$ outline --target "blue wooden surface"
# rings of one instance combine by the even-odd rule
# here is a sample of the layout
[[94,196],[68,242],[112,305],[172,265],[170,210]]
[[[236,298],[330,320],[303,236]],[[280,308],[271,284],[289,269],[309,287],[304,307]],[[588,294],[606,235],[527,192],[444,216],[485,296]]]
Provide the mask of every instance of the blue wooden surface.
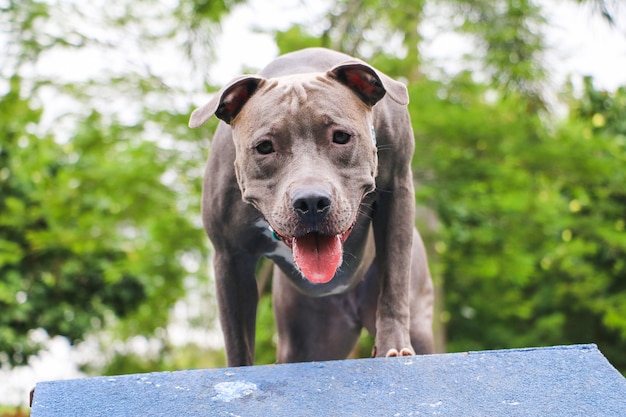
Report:
[[626,379],[610,365],[594,344],[558,347],[445,354],[405,358],[369,359],[236,368],[166,372],[37,383],[31,417],[88,416],[317,416],[425,416],[430,415],[453,416],[626,416]]

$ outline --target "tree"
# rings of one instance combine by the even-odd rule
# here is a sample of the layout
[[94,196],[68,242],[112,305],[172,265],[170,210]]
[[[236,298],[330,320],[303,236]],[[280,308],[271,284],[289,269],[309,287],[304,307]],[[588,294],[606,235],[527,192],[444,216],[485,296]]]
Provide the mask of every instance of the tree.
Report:
[[[142,334],[154,337],[154,331],[167,325],[170,306],[183,297],[190,280],[207,284],[207,242],[199,224],[201,175],[206,154],[201,133],[186,129],[192,107],[187,79],[203,84],[205,66],[212,61],[207,43],[221,19],[238,0],[210,1],[181,0],[178,5],[120,0],[104,5],[75,5],[68,1],[53,5],[35,0],[5,1],[0,10],[3,26],[0,107],[0,364],[22,364],[41,347],[29,335],[40,327],[50,336],[61,335],[74,342],[97,330],[114,329],[119,338]],[[149,55],[151,47],[179,50],[180,62],[187,63],[173,76],[162,71],[162,64]],[[72,76],[71,65],[54,74],[55,58],[69,59],[90,73]],[[115,66],[119,58],[129,60],[131,65]],[[97,59],[103,57],[99,65],[80,60]]]
[[0,308],[0,349],[10,363],[19,364],[40,347],[29,340],[29,331],[41,327],[51,336],[62,335],[72,340],[81,340],[86,332],[115,322],[112,317],[125,321],[125,334],[145,334],[167,323],[168,313],[167,307],[183,295],[183,278],[190,273],[180,264],[184,254],[198,258],[206,256],[201,234],[191,221],[189,210],[198,209],[198,203],[182,210],[178,207],[183,200],[160,180],[172,167],[177,154],[160,149],[153,143],[139,139],[142,129],[103,122],[101,114],[94,112],[79,125],[70,142],[63,145],[56,143],[51,135],[40,136],[28,131],[39,122],[40,112],[30,108],[27,101],[19,97],[20,79],[12,79],[12,90],[0,100],[3,125],[0,158],[0,170],[2,177],[0,204],[2,215],[0,222]]
[[[626,243],[623,228],[624,201],[623,196],[624,148],[622,134],[611,136],[594,127],[594,123],[610,130],[603,120],[619,120],[616,110],[624,92],[598,94],[591,88],[581,100],[571,98],[572,117],[554,127],[526,113],[526,102],[517,98],[485,101],[488,86],[480,86],[462,77],[446,86],[436,83],[414,87],[421,93],[413,104],[419,146],[415,153],[422,156],[415,162],[417,174],[427,181],[419,196],[437,211],[442,227],[436,244],[438,268],[446,285],[445,298],[448,346],[451,351],[591,342],[597,343],[615,366],[625,369],[621,353],[624,348],[623,281],[624,273],[622,259]],[[588,107],[590,95],[605,96],[602,109]],[[586,108],[592,111],[586,117],[580,113]],[[437,106],[427,104],[436,100]]]

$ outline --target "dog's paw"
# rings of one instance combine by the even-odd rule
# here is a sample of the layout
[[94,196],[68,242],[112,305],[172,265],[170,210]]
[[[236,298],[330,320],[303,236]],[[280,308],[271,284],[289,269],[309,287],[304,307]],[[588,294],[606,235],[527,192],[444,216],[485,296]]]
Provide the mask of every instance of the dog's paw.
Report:
[[388,350],[385,356],[386,357],[392,357],[409,356],[413,356],[416,354],[415,353],[412,348],[402,348],[399,352],[397,349],[393,348]]
[[[407,347],[400,349],[400,351],[394,348],[389,349],[386,353],[384,357],[399,357],[412,356],[416,355],[415,351],[411,348],[405,348]],[[376,346],[374,346],[372,352],[372,357],[377,357],[377,350]]]

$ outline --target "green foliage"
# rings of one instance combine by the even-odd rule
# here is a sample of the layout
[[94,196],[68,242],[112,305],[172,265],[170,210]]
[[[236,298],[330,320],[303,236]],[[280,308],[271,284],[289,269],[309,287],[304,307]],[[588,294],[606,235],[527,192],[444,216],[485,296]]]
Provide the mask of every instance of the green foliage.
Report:
[[[238,0],[206,3],[184,0],[177,7],[147,0],[134,1],[118,0],[113,4],[75,7],[68,1],[51,6],[45,2],[26,0],[1,4],[2,40],[8,46],[3,50],[0,87],[0,364],[22,364],[40,348],[30,334],[40,327],[51,336],[62,335],[75,342],[103,329],[121,340],[139,334],[158,339],[158,329],[167,326],[172,305],[185,296],[190,284],[208,286],[207,241],[200,227],[200,193],[206,143],[200,131],[190,131],[186,126],[192,107],[180,72],[174,81],[140,53],[157,47],[180,51],[181,62],[192,60],[205,68],[208,56],[198,56],[194,50],[208,51],[207,42],[217,23]],[[71,59],[89,71],[101,69],[75,79],[65,74],[57,78],[44,64],[49,56]],[[120,69],[114,62],[126,47],[131,64]],[[109,58],[104,64],[86,61],[101,52]],[[186,64],[191,78],[197,77],[192,65]],[[201,324],[210,325],[213,313]]]
[[436,210],[441,222],[440,236],[435,246],[443,275],[450,350],[482,349],[591,342],[597,343],[616,366],[626,369],[621,353],[626,347],[624,311],[626,236],[624,232],[625,136],[607,120],[623,124],[618,112],[623,112],[624,89],[613,95],[596,91],[589,82],[582,101],[572,99],[572,117],[553,127],[536,114],[528,113],[527,100],[522,97],[494,95],[487,85],[481,86],[462,74],[448,84],[426,82],[411,86],[411,108],[416,134],[415,172],[423,185],[418,198]]
[[156,368],[162,371],[172,371],[196,368],[211,368],[224,367],[226,360],[223,350],[217,351],[201,347],[192,343],[181,346],[166,346],[160,349],[157,355],[149,356],[132,353],[118,353],[109,361],[106,366],[101,372],[102,375],[116,375],[154,372]]
[[[168,306],[183,296],[183,280],[189,273],[180,262],[183,255],[199,258],[206,256],[203,233],[191,221],[191,214],[199,211],[199,202],[184,208],[175,190],[163,183],[162,178],[178,168],[178,175],[184,175],[184,166],[177,151],[162,149],[153,142],[143,140],[144,127],[123,125],[115,121],[104,121],[101,115],[94,111],[78,124],[69,142],[59,145],[51,135],[36,135],[40,112],[30,108],[28,101],[19,97],[21,80],[15,77],[7,94],[0,98],[0,213],[0,312],[0,349],[11,363],[20,363],[40,348],[29,341],[29,330],[44,328],[50,336],[63,335],[72,340],[81,340],[86,332],[115,322],[112,317],[123,320],[122,335],[147,334],[168,322]],[[199,178],[193,178],[193,187],[197,192]],[[177,186],[188,192],[184,182],[179,181]]]
[[[418,57],[417,48],[421,38],[417,29],[422,15],[425,2],[421,0],[408,2],[400,0],[382,2],[378,0],[342,0],[336,2],[327,15],[328,27],[322,34],[310,34],[305,28],[295,25],[284,31],[277,31],[275,35],[277,44],[281,54],[307,47],[324,47],[338,50],[356,56],[367,58],[370,63],[391,74],[400,74],[405,78],[411,78],[416,75]],[[399,57],[397,52],[404,56]]]
[[294,26],[284,31],[277,31],[275,35],[276,41],[279,48],[279,54],[283,54],[305,48],[312,47],[328,47],[323,37],[311,36],[304,32],[300,26]]
[[25,408],[17,407],[4,407],[0,405],[0,417],[28,417],[30,414],[28,409],[24,407]]
[[272,305],[270,292],[260,298],[257,314],[257,324],[256,328],[257,336],[255,351],[255,364],[271,364],[276,362],[276,330],[274,322]]
[[540,7],[532,1],[524,0],[504,0],[493,2],[478,2],[470,0],[448,0],[450,4],[457,9],[459,14],[465,16],[459,30],[471,36],[483,49],[468,59],[477,61],[491,77],[491,84],[497,86],[501,92],[514,91],[525,96],[529,105],[534,105],[533,112],[544,107],[542,94],[538,82],[545,78],[545,70],[542,66],[541,56],[545,48],[543,30],[542,26],[544,22]]

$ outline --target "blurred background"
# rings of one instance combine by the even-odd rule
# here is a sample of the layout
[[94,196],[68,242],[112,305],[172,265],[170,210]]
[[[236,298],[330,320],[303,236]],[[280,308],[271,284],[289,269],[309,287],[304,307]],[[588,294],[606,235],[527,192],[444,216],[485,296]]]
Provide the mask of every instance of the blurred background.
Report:
[[[419,215],[416,221],[425,238],[438,294],[435,323],[438,352],[447,352],[594,342],[622,374],[626,370],[626,8],[619,0],[290,0],[279,2],[264,0],[0,0],[0,416],[27,416],[28,391],[40,380],[221,366],[225,363],[211,280],[210,247],[200,222],[201,179],[216,119],[203,129],[187,129],[188,115],[232,77],[259,69],[278,54],[309,46],[325,46],[357,56],[408,85],[416,148],[413,164]],[[259,265],[258,364],[274,362],[275,343],[267,263]],[[373,339],[365,334],[353,356],[369,356]]]

